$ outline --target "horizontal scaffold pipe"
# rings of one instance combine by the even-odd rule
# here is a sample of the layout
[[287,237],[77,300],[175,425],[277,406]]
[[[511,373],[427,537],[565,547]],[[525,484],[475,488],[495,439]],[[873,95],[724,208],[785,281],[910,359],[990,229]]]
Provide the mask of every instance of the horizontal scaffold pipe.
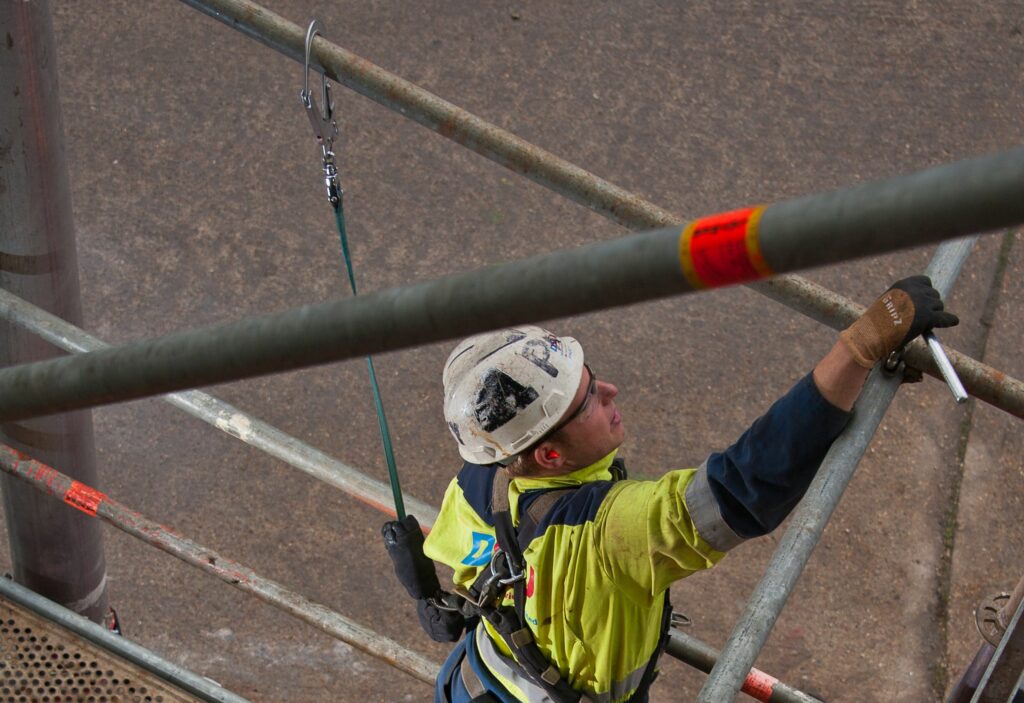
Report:
[[[395,510],[390,487],[358,471],[352,467],[267,423],[211,395],[198,391],[187,391],[163,396],[164,400],[232,436],[282,461],[394,518]],[[31,331],[58,348],[77,353],[107,349],[110,345],[52,314],[0,288],[0,317]],[[415,498],[405,495],[404,500],[409,511],[416,515],[421,526],[428,529],[436,521],[437,509]]]
[[[313,58],[331,79],[469,149],[620,224],[635,229],[651,229],[685,222],[688,218],[668,211],[639,196],[595,175],[467,111],[319,36],[312,41]],[[249,0],[183,0],[185,3],[298,62],[303,62],[305,29]],[[769,288],[762,282],[750,284],[753,289],[828,326],[841,330],[854,319],[837,308],[863,308],[846,298],[798,276],[783,276],[773,279]],[[960,353],[947,349],[952,363],[971,395],[1019,417],[1024,417],[1024,384],[1016,382]],[[922,345],[910,349],[905,358],[909,365],[939,379],[943,377],[931,356]]]
[[990,156],[959,162],[884,181],[702,218],[685,226],[640,233],[615,240],[564,250],[350,299],[330,302],[73,356],[0,370],[0,422],[124,401],[427,344],[500,327],[595,311],[887,252],[1024,223],[1024,147]]
[[439,666],[394,641],[366,628],[323,605],[315,603],[275,582],[260,576],[250,569],[167,529],[97,490],[74,480],[53,468],[32,459],[6,445],[0,444],[0,470],[20,478],[36,488],[91,516],[97,517],[119,529],[208,573],[231,585],[300,619],[322,631],[433,686]]
[[[741,690],[752,698],[765,703],[822,703],[821,701],[780,681],[774,677],[753,667],[744,680]],[[665,651],[667,654],[683,661],[704,673],[710,673],[720,657],[718,650],[696,638],[677,629],[671,629]]]

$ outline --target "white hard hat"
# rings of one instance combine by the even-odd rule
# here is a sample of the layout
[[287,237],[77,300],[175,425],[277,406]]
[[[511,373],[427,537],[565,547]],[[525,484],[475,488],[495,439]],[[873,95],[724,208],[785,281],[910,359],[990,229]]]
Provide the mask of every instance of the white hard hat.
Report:
[[449,356],[443,372],[445,419],[458,444],[461,456],[471,463],[488,464],[503,461],[523,451],[550,430],[568,410],[576,394],[583,373],[584,357],[581,345],[573,337],[559,337],[539,327],[528,325],[474,336],[462,341]]

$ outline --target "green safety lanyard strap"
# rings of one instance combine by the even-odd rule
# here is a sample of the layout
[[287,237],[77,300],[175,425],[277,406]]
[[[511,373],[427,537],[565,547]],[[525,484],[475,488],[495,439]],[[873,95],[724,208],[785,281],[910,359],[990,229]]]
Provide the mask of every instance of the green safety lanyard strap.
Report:
[[[318,32],[316,20],[309,25],[305,40],[304,88],[300,97],[320,147],[324,177],[328,198],[333,208],[343,257],[353,295],[358,295],[345,224],[343,205],[343,193],[338,182],[338,173],[334,160],[333,143],[338,134],[337,124],[333,118],[333,109],[326,76],[321,73],[321,89],[322,111],[318,110],[309,86],[308,78],[312,40]],[[400,521],[406,517],[390,434],[372,358],[366,357],[371,386],[397,517]]]
[[[382,443],[389,475],[397,517],[401,521],[405,516],[404,503],[399,480],[390,433],[379,388],[372,357],[367,355],[366,360]],[[341,191],[339,190],[337,201],[332,204],[340,240],[341,249],[353,295],[358,295],[348,242]]]

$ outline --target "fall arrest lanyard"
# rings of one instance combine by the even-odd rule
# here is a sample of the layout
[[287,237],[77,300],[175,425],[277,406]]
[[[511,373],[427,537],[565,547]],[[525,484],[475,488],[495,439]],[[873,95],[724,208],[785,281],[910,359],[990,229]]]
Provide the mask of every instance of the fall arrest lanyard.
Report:
[[[340,186],[333,147],[338,130],[326,76],[321,66],[321,110],[317,109],[316,102],[309,88],[308,76],[313,38],[319,33],[318,24],[315,19],[310,24],[305,37],[304,87],[299,96],[309,119],[320,148],[324,180],[328,198],[333,210],[348,278],[353,295],[358,295],[345,224],[343,204],[343,191]],[[400,521],[406,516],[390,434],[375,371],[372,357],[367,355],[366,359],[377,418],[397,516]]]

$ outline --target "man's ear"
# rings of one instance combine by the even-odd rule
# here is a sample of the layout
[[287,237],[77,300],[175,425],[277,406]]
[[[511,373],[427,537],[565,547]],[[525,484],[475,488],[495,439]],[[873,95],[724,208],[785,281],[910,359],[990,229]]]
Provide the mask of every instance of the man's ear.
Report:
[[560,452],[558,447],[552,442],[543,442],[532,450],[532,458],[538,467],[544,470],[560,470],[564,465],[565,461]]

